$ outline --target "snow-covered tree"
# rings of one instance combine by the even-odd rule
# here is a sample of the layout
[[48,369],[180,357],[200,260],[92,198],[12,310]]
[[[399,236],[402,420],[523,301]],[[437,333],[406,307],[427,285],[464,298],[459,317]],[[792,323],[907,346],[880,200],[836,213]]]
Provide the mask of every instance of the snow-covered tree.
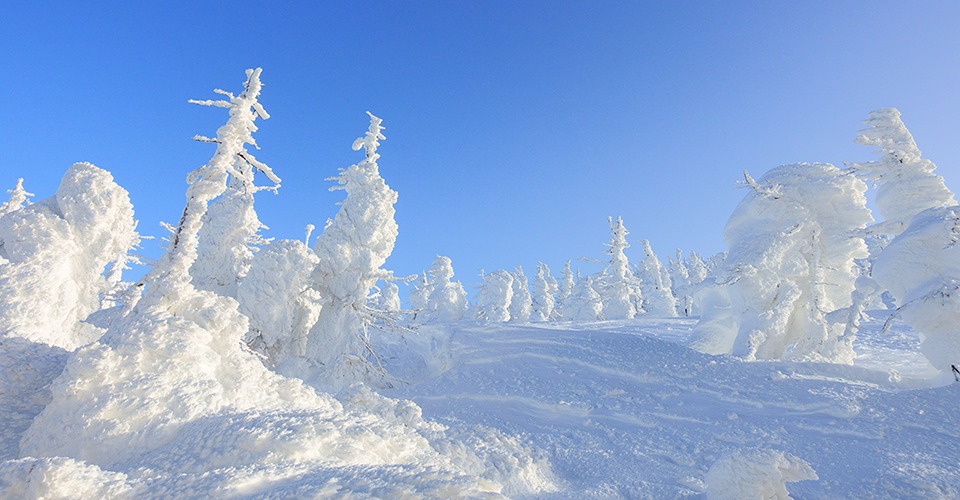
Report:
[[28,203],[28,198],[35,196],[33,193],[26,192],[23,186],[23,178],[18,178],[17,182],[14,188],[6,191],[10,195],[8,200],[0,205],[0,217],[16,210],[18,210]]
[[567,259],[561,272],[561,279],[559,283],[559,290],[557,296],[557,301],[555,305],[555,309],[558,317],[563,317],[564,305],[572,294],[575,284],[574,276],[571,267],[571,261]]
[[626,238],[628,233],[620,216],[614,221],[611,216],[608,220],[611,230],[611,241],[606,245],[610,248],[606,252],[610,257],[605,269],[593,280],[592,285],[600,295],[602,306],[602,315],[604,319],[631,319],[642,309],[642,295],[638,281],[631,271],[629,262],[624,251],[629,245]]
[[433,290],[428,278],[426,272],[422,272],[413,284],[413,288],[408,297],[408,301],[412,312],[410,320],[415,323],[423,323],[429,317],[429,306],[430,296]]
[[542,322],[549,321],[556,318],[555,311],[556,296],[559,290],[558,282],[552,277],[549,267],[545,263],[539,262],[538,264],[536,277],[532,287],[532,310],[530,321],[535,322]]
[[960,332],[957,328],[957,322],[960,317],[960,205],[927,209],[914,216],[909,226],[888,245],[874,263],[873,277],[880,286],[890,291],[895,299],[899,315],[920,334],[922,352],[934,367],[940,370],[943,378],[954,377],[960,381]]
[[519,322],[529,322],[532,312],[532,297],[529,288],[529,283],[527,278],[523,272],[522,267],[518,266],[514,273],[514,279],[512,285],[512,296],[510,306],[510,321]]
[[510,308],[513,297],[513,284],[514,278],[512,274],[505,270],[498,270],[491,273],[483,275],[483,279],[476,302],[475,311],[475,319],[484,322],[496,323],[510,321]]
[[119,285],[122,271],[130,259],[129,253],[139,242],[133,208],[127,192],[115,183],[111,174],[88,163],[76,163],[66,171],[54,196],[27,206],[22,206],[28,195],[19,182],[11,194],[11,200],[2,207],[6,214],[0,217],[0,336],[15,336],[72,350],[96,340],[104,331],[84,321],[90,314],[99,310]]
[[762,359],[813,360],[852,364],[854,354],[850,339],[843,337],[844,325],[828,321],[828,313],[850,306],[855,279],[854,260],[866,256],[866,247],[860,233],[872,221],[864,195],[867,186],[857,178],[827,164],[795,164],[774,168],[757,181],[745,173],[746,183],[751,189],[729,220],[724,234],[729,250],[724,270],[711,286],[701,289],[699,300],[704,309],[696,330],[695,346],[702,351],[715,354],[731,353],[749,360]]
[[953,193],[947,188],[942,177],[934,173],[936,166],[933,162],[922,157],[912,135],[904,125],[896,108],[883,108],[871,112],[864,124],[871,127],[861,131],[856,140],[859,144],[878,147],[877,153],[883,155],[879,160],[861,163],[847,164],[859,177],[877,186],[875,204],[884,221],[872,227],[870,232],[895,236],[905,229],[913,217],[925,209],[956,205]]
[[565,303],[563,313],[563,319],[576,322],[594,321],[604,319],[602,315],[603,306],[600,294],[593,288],[593,281],[591,277],[585,276],[577,282],[571,295]]
[[879,160],[861,163],[847,164],[855,173],[869,183],[877,186],[875,203],[883,220],[869,227],[866,234],[870,257],[859,262],[861,278],[857,282],[857,288],[853,296],[853,302],[847,314],[847,336],[852,338],[858,330],[866,308],[881,305],[881,295],[885,293],[883,287],[872,280],[872,263],[879,258],[889,241],[901,233],[916,215],[927,209],[957,205],[954,196],[946,186],[942,177],[934,173],[937,165],[922,157],[912,135],[907,129],[900,118],[900,112],[893,107],[872,111],[868,120],[863,123],[871,127],[861,131],[856,140],[859,144],[880,147],[876,152],[882,155]]
[[671,287],[669,275],[654,252],[648,240],[640,240],[644,256],[637,273],[640,280],[640,287],[642,292],[644,309],[647,314],[659,317],[675,317],[677,305]]
[[305,354],[308,333],[318,319],[322,301],[320,294],[312,287],[311,275],[319,260],[315,253],[303,242],[295,240],[277,240],[269,243],[256,253],[245,278],[239,283],[237,297],[241,311],[249,320],[249,332],[244,339],[248,344],[266,357],[269,366],[274,366],[285,360]]
[[451,258],[445,256],[437,256],[428,272],[431,280],[432,291],[430,295],[428,308],[431,312],[432,318],[445,322],[462,320],[466,312],[467,306],[466,292],[459,281],[452,281],[454,274]]
[[[226,190],[208,205],[198,237],[197,256],[190,272],[196,287],[236,298],[237,283],[248,273],[256,246],[266,243],[259,235],[260,228],[266,228],[259,220],[254,209],[254,193],[265,189],[277,192],[281,181],[266,164],[261,162],[243,146],[248,145],[259,148],[252,134],[258,130],[255,121],[259,118],[268,119],[269,115],[258,101],[245,109],[231,107],[232,117],[217,133],[217,138],[195,136],[195,140],[220,144],[228,135],[235,144],[230,148],[218,149],[217,153],[226,155],[221,159],[215,157],[215,161],[221,161],[229,178]],[[254,182],[254,174],[259,171],[274,185],[267,187],[257,187]],[[226,107],[227,101],[189,100],[192,104]],[[233,98],[230,93],[218,89],[217,93]]]
[[693,315],[693,310],[692,289],[690,281],[689,271],[683,256],[682,250],[678,248],[676,251],[676,256],[668,258],[668,264],[667,268],[671,281],[671,287],[676,303],[676,309],[678,316],[687,317]]
[[318,320],[309,333],[303,358],[297,361],[299,367],[290,366],[290,374],[297,373],[318,385],[339,385],[363,378],[372,368],[367,358],[373,354],[370,347],[368,328],[380,315],[370,309],[367,302],[370,291],[379,280],[393,280],[392,273],[381,268],[393,250],[398,231],[394,216],[397,193],[389,188],[379,173],[378,158],[379,141],[384,139],[381,119],[368,112],[370,123],[367,133],[353,142],[353,150],[364,149],[365,159],[359,163],[341,170],[339,176],[330,178],[338,183],[330,190],[345,190],[346,196],[333,220],[329,222],[315,243],[314,250],[319,260],[311,278],[312,286],[320,295],[322,302]]

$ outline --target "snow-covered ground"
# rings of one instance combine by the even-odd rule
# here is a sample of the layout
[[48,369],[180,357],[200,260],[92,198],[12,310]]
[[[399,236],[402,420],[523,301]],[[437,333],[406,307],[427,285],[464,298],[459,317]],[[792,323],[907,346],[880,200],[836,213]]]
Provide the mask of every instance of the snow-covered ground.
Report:
[[[869,323],[856,345],[860,353],[855,366],[807,363],[749,362],[700,354],[684,346],[696,321],[688,319],[644,320],[534,326],[463,324],[423,328],[396,349],[388,363],[402,381],[384,394],[414,400],[426,415],[452,427],[489,426],[522,438],[547,459],[558,484],[555,497],[674,497],[704,493],[706,472],[723,457],[740,452],[772,448],[805,460],[820,478],[787,485],[797,498],[956,498],[960,493],[960,416],[956,410],[960,384],[934,388],[924,387],[935,372],[919,352],[917,337],[901,324],[882,336],[880,322]],[[411,364],[411,351],[430,354]]]
[[[785,485],[796,498],[957,498],[960,492],[960,415],[956,410],[960,384],[931,387],[936,372],[920,353],[918,337],[899,321],[885,334],[880,321],[868,322],[856,344],[859,355],[854,366],[809,363],[744,362],[731,357],[703,355],[687,347],[695,319],[642,319],[581,324],[564,323],[484,325],[470,322],[425,325],[401,337],[378,337],[379,351],[393,379],[377,392],[356,386],[336,395],[297,403],[297,408],[225,410],[189,423],[146,452],[123,458],[98,458],[102,450],[84,450],[91,463],[76,456],[37,458],[19,455],[19,441],[50,396],[44,385],[56,377],[71,355],[61,350],[3,342],[0,348],[4,373],[2,452],[5,462],[0,462],[0,496],[5,498],[138,497],[287,497],[291,496],[434,497],[497,495],[558,498],[663,498],[706,495],[708,486],[718,492],[763,491],[762,477],[782,488],[785,480],[819,477]],[[74,439],[66,428],[62,442]]]

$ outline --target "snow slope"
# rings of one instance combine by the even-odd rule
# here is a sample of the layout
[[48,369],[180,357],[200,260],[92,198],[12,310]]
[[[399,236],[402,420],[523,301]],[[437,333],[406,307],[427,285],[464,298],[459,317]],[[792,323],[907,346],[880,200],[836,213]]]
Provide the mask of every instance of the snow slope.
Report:
[[394,345],[393,370],[406,380],[385,394],[414,400],[428,416],[452,426],[486,425],[527,439],[533,448],[546,453],[560,484],[558,493],[541,495],[565,498],[647,497],[668,498],[705,493],[705,478],[713,465],[732,454],[770,449],[788,453],[809,464],[820,480],[788,484],[789,491],[801,498],[841,498],[954,497],[960,496],[960,417],[955,410],[960,384],[920,389],[936,372],[918,352],[917,336],[901,325],[882,338],[878,321],[868,324],[857,347],[862,353],[855,366],[810,363],[744,362],[728,357],[703,355],[686,347],[695,319],[652,319],[582,325],[484,326],[465,324],[421,330],[420,344],[405,349],[434,352],[414,364],[402,345]]

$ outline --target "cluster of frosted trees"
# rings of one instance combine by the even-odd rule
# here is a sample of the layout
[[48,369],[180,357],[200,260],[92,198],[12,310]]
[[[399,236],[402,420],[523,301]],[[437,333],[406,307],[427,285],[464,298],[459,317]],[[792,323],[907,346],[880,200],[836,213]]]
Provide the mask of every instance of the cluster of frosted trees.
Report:
[[[746,196],[729,220],[724,235],[730,251],[722,269],[697,295],[695,302],[702,308],[695,346],[704,352],[732,354],[748,360],[775,359],[853,363],[853,342],[867,309],[881,307],[880,294],[888,294],[896,301],[896,313],[920,333],[922,353],[946,376],[960,376],[960,337],[955,324],[960,313],[960,209],[930,160],[924,159],[896,109],[888,108],[872,112],[856,142],[879,148],[880,160],[848,165],[844,170],[825,163],[784,165],[771,170],[757,180],[745,173]],[[876,205],[881,219],[876,221],[866,206],[868,183],[876,188]]]
[[644,315],[655,317],[691,316],[697,312],[692,296],[714,268],[722,262],[722,255],[705,261],[694,251],[685,259],[680,249],[665,267],[646,240],[640,240],[643,256],[639,264],[631,265],[625,251],[630,246],[627,239],[628,232],[620,217],[609,219],[611,234],[602,271],[591,275],[574,275],[570,261],[566,262],[558,281],[545,263],[538,263],[532,283],[519,265],[514,271],[502,270],[482,274],[482,280],[474,302],[469,302],[463,286],[458,282],[452,282],[453,272],[451,260],[443,256],[437,257],[430,269],[419,277],[409,297],[410,308],[409,317],[413,323],[470,319],[489,323],[507,322],[588,321],[630,319]]
[[[377,149],[383,137],[381,119],[370,114],[368,131],[354,142],[353,149],[363,151],[363,161],[341,170],[332,188],[347,193],[336,216],[329,221],[311,248],[309,225],[306,241],[262,239],[262,225],[254,209],[254,195],[262,190],[278,191],[281,179],[246,147],[255,145],[256,120],[270,118],[258,101],[261,88],[259,69],[249,71],[240,95],[216,89],[223,99],[190,101],[195,104],[228,109],[229,117],[214,137],[196,136],[196,140],[217,145],[210,161],[187,175],[186,203],[178,223],[165,225],[170,232],[168,249],[139,283],[123,283],[119,278],[139,240],[129,198],[106,171],[82,162],[70,168],[55,196],[31,205],[20,181],[0,210],[0,334],[72,350],[100,339],[101,344],[148,342],[136,336],[158,330],[168,316],[184,321],[179,330],[198,329],[208,333],[193,335],[182,333],[150,338],[151,350],[206,352],[211,346],[191,345],[211,335],[240,342],[215,346],[210,359],[231,359],[237,344],[258,354],[273,370],[321,385],[341,386],[377,371],[368,329],[388,326],[399,317],[399,301],[393,274],[381,267],[392,252],[397,233],[393,207],[397,197],[379,174]],[[265,187],[254,183],[258,173],[270,183]]]

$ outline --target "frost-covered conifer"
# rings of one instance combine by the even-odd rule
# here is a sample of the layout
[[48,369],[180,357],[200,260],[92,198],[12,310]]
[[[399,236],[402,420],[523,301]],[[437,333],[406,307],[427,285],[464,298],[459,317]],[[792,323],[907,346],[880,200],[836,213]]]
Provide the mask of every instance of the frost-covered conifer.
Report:
[[750,191],[731,216],[724,233],[729,250],[725,267],[714,285],[701,289],[698,299],[704,308],[697,328],[695,346],[702,351],[715,354],[731,353],[749,360],[764,359],[813,360],[852,364],[854,356],[850,340],[842,337],[844,326],[828,321],[828,313],[849,306],[856,277],[853,272],[855,259],[866,256],[866,245],[858,235],[871,220],[864,195],[866,184],[829,164],[795,164],[773,168],[758,181],[745,174]]
[[[269,115],[258,101],[245,109],[231,108],[231,120],[218,132],[216,139],[196,135],[195,140],[220,144],[225,140],[234,141],[231,145],[223,148],[224,157],[213,160],[221,161],[229,177],[226,190],[208,205],[198,237],[197,257],[190,270],[195,286],[201,289],[213,291],[222,295],[236,297],[238,283],[248,272],[255,247],[266,243],[259,235],[260,228],[266,228],[259,220],[254,209],[254,193],[266,189],[276,192],[281,181],[268,166],[258,160],[244,147],[248,145],[258,148],[252,133],[257,131],[256,118],[268,119]],[[262,172],[273,185],[268,187],[259,187],[254,184],[254,176],[257,171]],[[227,101],[190,100],[191,103],[208,106],[221,106]],[[221,93],[232,98],[229,93]]]
[[556,318],[554,306],[556,301],[555,298],[559,289],[557,281],[551,276],[549,268],[545,263],[538,263],[536,278],[532,287],[532,310],[530,321],[535,322],[543,322],[552,320]]
[[955,205],[927,209],[914,216],[909,226],[884,249],[873,265],[873,277],[880,286],[890,291],[896,301],[900,316],[920,334],[922,352],[934,367],[940,370],[943,378],[948,379],[951,374],[960,381],[960,331],[956,328],[960,313],[960,207]]
[[853,302],[847,314],[847,336],[852,339],[858,329],[866,307],[879,305],[884,289],[872,280],[872,263],[881,256],[884,248],[890,240],[902,232],[917,214],[927,209],[956,205],[953,193],[947,188],[942,177],[934,173],[937,165],[922,157],[913,137],[901,120],[899,111],[893,107],[871,111],[869,119],[863,122],[871,127],[861,131],[856,140],[859,144],[880,147],[876,152],[883,156],[878,160],[864,163],[848,164],[858,176],[877,187],[875,204],[884,220],[867,228],[866,236],[871,257],[859,263],[861,276],[853,296]]
[[122,271],[130,259],[129,253],[139,242],[133,208],[127,192],[116,184],[109,173],[88,163],[76,163],[67,170],[54,196],[24,207],[23,203],[30,194],[24,191],[20,182],[12,192],[10,201],[3,206],[6,214],[0,217],[0,336],[15,336],[72,350],[97,339],[104,331],[83,321],[92,313],[98,311],[119,285]]
[[559,283],[559,290],[557,296],[557,301],[555,305],[555,309],[557,317],[563,317],[564,313],[563,313],[565,305],[570,296],[572,295],[575,284],[574,276],[571,267],[571,261],[567,259],[561,272],[561,279]]
[[689,271],[683,257],[682,250],[677,248],[675,258],[668,258],[668,271],[671,281],[673,294],[676,301],[676,309],[678,316],[687,317],[693,314],[693,305]]
[[446,256],[437,256],[428,272],[431,290],[428,301],[429,319],[446,322],[462,320],[466,312],[467,306],[466,292],[461,283],[452,281],[454,272],[451,259]]
[[322,304],[318,320],[309,333],[303,362],[299,368],[290,367],[292,373],[311,378],[318,385],[349,383],[365,376],[372,368],[367,358],[372,355],[367,328],[381,315],[367,307],[367,297],[378,280],[393,280],[393,273],[381,268],[392,252],[398,231],[394,216],[397,193],[388,186],[380,175],[377,162],[379,141],[384,139],[381,119],[368,112],[370,123],[367,133],[353,142],[353,150],[364,149],[365,159],[359,163],[341,170],[339,176],[330,179],[338,182],[331,190],[344,190],[346,195],[337,214],[318,237],[314,247],[319,262],[313,273],[311,286],[320,294]]
[[423,323],[428,319],[430,312],[428,309],[430,296],[433,290],[428,279],[426,272],[423,272],[414,283],[408,299],[412,314],[411,320],[416,323]]
[[957,205],[953,193],[947,188],[942,177],[934,173],[936,166],[932,161],[923,158],[911,134],[900,119],[900,112],[895,108],[884,108],[873,111],[863,123],[871,127],[861,131],[855,142],[859,144],[878,147],[877,152],[883,156],[878,160],[847,165],[867,182],[877,185],[875,204],[883,218],[883,222],[871,228],[871,232],[895,236],[904,230],[916,214],[928,208]]
[[640,311],[642,300],[642,293],[638,285],[638,281],[630,270],[630,265],[624,251],[629,245],[626,238],[629,233],[623,224],[622,218],[618,217],[615,222],[611,216],[608,220],[611,230],[611,241],[606,245],[610,248],[606,252],[610,257],[606,267],[601,274],[596,277],[592,284],[600,295],[602,306],[602,315],[604,319],[631,319]]
[[[704,281],[710,273],[710,267],[697,252],[692,250],[689,256],[687,265],[689,281],[692,287],[698,285]],[[711,260],[716,260],[718,267],[722,262],[723,258],[717,259],[715,255]]]
[[669,275],[653,251],[648,240],[641,240],[644,258],[639,267],[638,275],[643,298],[643,306],[647,314],[660,317],[676,317],[676,302],[671,289]]
[[475,310],[475,319],[483,322],[498,323],[510,320],[510,308],[513,296],[513,284],[514,278],[512,274],[505,270],[498,270],[491,273],[483,275],[483,280],[477,298]]
[[571,295],[564,305],[563,320],[578,322],[594,321],[604,319],[602,315],[603,306],[600,294],[593,288],[593,281],[591,277],[585,276],[577,282]]
[[512,285],[512,297],[510,305],[510,321],[519,322],[528,322],[532,313],[532,297],[529,288],[528,280],[523,271],[519,265],[514,273],[514,279]]
[[28,202],[28,198],[35,196],[33,193],[26,192],[23,186],[23,178],[18,178],[15,188],[7,191],[9,195],[9,200],[0,205],[0,217],[21,208]]

